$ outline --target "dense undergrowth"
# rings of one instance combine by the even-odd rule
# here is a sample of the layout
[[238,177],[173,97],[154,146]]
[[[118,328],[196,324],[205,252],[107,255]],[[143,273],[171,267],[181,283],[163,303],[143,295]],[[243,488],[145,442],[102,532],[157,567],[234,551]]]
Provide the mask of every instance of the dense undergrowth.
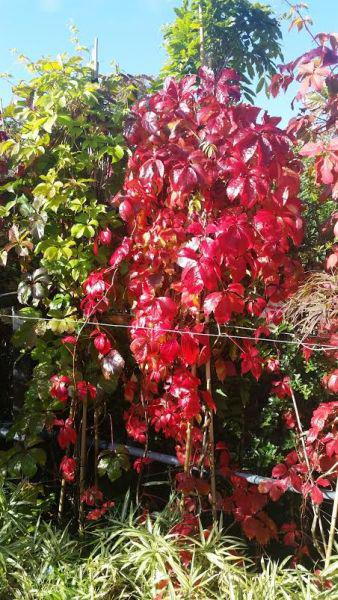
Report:
[[36,489],[26,482],[19,486],[0,490],[0,600],[64,600],[111,599],[160,600],[173,599],[198,600],[220,598],[235,600],[288,600],[335,599],[338,580],[338,556],[332,558],[329,568],[318,576],[300,566],[295,569],[289,568],[287,559],[277,564],[264,556],[256,562],[250,559],[244,543],[233,537],[221,526],[206,530],[200,529],[195,537],[182,537],[178,529],[179,515],[172,502],[160,513],[138,518],[127,497],[124,503],[114,509],[104,526],[89,526],[80,538],[69,526],[62,529],[48,521],[49,501],[39,499]]

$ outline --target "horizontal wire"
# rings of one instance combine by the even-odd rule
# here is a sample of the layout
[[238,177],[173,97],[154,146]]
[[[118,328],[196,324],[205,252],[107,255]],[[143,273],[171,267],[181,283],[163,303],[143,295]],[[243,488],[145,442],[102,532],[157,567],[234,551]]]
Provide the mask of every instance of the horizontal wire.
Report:
[[[249,331],[257,331],[257,328],[261,326],[257,325],[257,327],[253,327],[237,325],[229,325],[223,324],[223,327],[227,329],[239,329]],[[134,313],[126,312],[110,311],[110,315],[117,316],[132,318],[136,318],[136,315]],[[330,335],[316,335],[314,334],[309,336],[318,340],[326,340],[330,338]],[[291,337],[295,337],[295,334],[286,331],[281,334],[286,335]],[[20,315],[13,315],[13,318],[20,318]],[[196,311],[200,314],[205,314],[204,311]],[[309,345],[312,345],[312,342],[308,342]],[[11,317],[11,315],[7,315]],[[9,293],[12,294],[13,292]],[[1,294],[0,297],[1,299]],[[81,321],[76,321],[79,322]]]
[[310,350],[317,352],[333,350],[338,350],[338,346],[311,344],[307,344],[297,338],[293,341],[289,340],[281,340],[273,338],[268,338],[248,336],[241,336],[218,332],[217,334],[201,332],[196,332],[189,330],[184,330],[164,328],[157,328],[144,326],[107,323],[102,322],[71,319],[67,317],[61,318],[14,315],[2,314],[0,312],[0,318],[17,319],[25,320],[46,321],[68,322],[85,326],[91,325],[121,329],[142,330],[159,333],[188,334],[206,337],[235,339],[252,340],[256,342],[264,342],[280,344],[296,345],[301,346]]
[[[229,325],[223,324],[222,326],[227,329],[238,329],[256,332],[258,327],[261,327],[258,324],[257,327],[253,327],[237,325]],[[137,318],[136,317],[135,313],[125,312],[110,311],[110,315],[117,316]],[[330,335],[317,335],[313,334],[308,337],[318,340],[326,340],[330,338]],[[291,337],[295,337],[295,334],[290,332],[285,331],[280,333]],[[204,315],[204,311],[195,311],[198,313]],[[309,341],[308,344],[310,345],[313,343]]]
[[[244,326],[238,325],[225,325],[224,323],[223,327],[227,329],[238,329],[250,331],[256,331],[259,326],[255,327]],[[136,318],[135,313],[125,312],[114,311],[110,311],[111,315],[131,318]],[[330,338],[330,335],[313,335],[309,336],[318,340],[325,340]],[[283,335],[287,335],[291,337],[295,337],[294,333],[287,332],[283,332],[282,331]],[[17,292],[12,292],[4,294],[0,294],[0,297],[10,295],[17,294]],[[196,311],[200,314],[204,314],[204,311]],[[19,315],[12,315],[15,317],[19,318]]]

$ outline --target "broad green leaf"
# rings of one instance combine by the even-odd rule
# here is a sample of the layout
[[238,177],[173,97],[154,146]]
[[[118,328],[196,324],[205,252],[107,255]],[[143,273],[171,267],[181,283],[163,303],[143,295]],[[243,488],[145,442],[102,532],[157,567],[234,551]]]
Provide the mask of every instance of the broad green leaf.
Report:
[[42,448],[32,448],[30,451],[30,455],[31,455],[33,459],[38,465],[43,466],[45,465],[47,457],[45,450]]
[[59,255],[59,250],[58,248],[54,246],[51,246],[45,250],[44,253],[44,257],[48,260],[55,260]]
[[7,262],[8,255],[7,251],[3,250],[0,253],[0,265],[4,267],[6,266]]
[[55,124],[56,120],[56,116],[51,116],[53,117],[48,118],[46,122],[44,123],[43,128],[43,129],[49,133],[53,132],[52,131],[52,129]]
[[67,332],[72,333],[75,329],[75,325],[74,316],[73,318],[69,318],[53,319],[49,322],[48,326],[54,333],[61,334]]
[[80,223],[76,223],[76,224],[72,226],[71,231],[71,235],[77,238],[80,238],[84,236],[85,227],[86,226]]
[[28,301],[32,294],[31,288],[29,284],[23,281],[19,283],[18,290],[18,299],[21,304],[27,304]]
[[123,157],[124,156],[124,152],[123,148],[119,145],[114,146],[116,147],[109,147],[106,149],[106,153],[110,156],[111,156],[113,164],[115,162],[116,162],[120,161]]

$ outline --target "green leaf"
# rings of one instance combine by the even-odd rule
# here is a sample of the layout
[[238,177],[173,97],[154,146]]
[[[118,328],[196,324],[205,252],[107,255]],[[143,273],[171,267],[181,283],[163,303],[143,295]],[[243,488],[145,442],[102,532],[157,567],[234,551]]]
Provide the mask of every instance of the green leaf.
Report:
[[110,481],[113,482],[117,479],[122,475],[121,464],[121,459],[117,456],[112,456],[110,452],[109,454],[101,457],[98,464],[98,473],[100,477],[107,475]]
[[43,129],[49,133],[51,133],[52,129],[55,124],[56,120],[56,115],[53,116],[47,119],[43,126]]
[[61,334],[62,334],[66,332],[72,333],[75,329],[75,323],[74,318],[64,318],[60,319],[53,319],[49,321],[48,328],[52,330],[54,333]]
[[73,127],[74,125],[74,119],[72,118],[67,114],[59,114],[57,117],[58,122],[62,125],[68,126],[69,127]]
[[88,238],[90,238],[94,236],[95,234],[95,230],[93,226],[92,225],[88,225],[84,227],[83,235]]
[[68,259],[71,258],[72,254],[72,249],[70,247],[66,246],[64,246],[61,251],[64,256]]
[[257,85],[256,89],[256,93],[259,93],[262,89],[265,83],[265,78],[263,77],[265,76],[261,77]]
[[57,259],[59,255],[59,250],[58,248],[54,246],[51,246],[45,250],[44,253],[44,258],[51,261]]
[[13,139],[9,139],[0,143],[0,155],[3,154],[7,154],[5,153],[15,145],[15,141]]
[[250,62],[248,62],[246,66],[248,74],[252,81],[254,79],[255,75],[254,70]]
[[45,450],[41,448],[33,448],[30,450],[30,454],[33,460],[40,466],[44,466],[46,462],[47,456]]
[[18,288],[18,299],[21,304],[27,304],[28,301],[31,296],[32,293],[31,288],[29,284],[25,282],[20,282]]
[[10,211],[16,204],[16,200],[15,200],[8,202],[6,205],[2,206],[0,206],[0,218],[3,218],[9,216]]
[[23,475],[28,477],[32,477],[36,474],[37,470],[37,464],[32,453],[33,453],[33,450],[23,456],[21,460],[21,470]]
[[73,225],[71,229],[71,235],[77,238],[80,238],[84,236],[85,226],[80,223],[76,223],[78,224]]
[[124,152],[123,148],[119,145],[114,146],[116,147],[110,147],[106,149],[106,153],[110,156],[111,156],[113,164],[115,162],[116,162],[120,161],[123,157],[124,156]]
[[107,475],[110,481],[113,482],[119,478],[120,478],[122,474],[120,462],[118,458],[111,460],[110,462],[107,469]]
[[6,266],[7,262],[8,255],[7,251],[3,250],[0,253],[0,265],[4,267]]

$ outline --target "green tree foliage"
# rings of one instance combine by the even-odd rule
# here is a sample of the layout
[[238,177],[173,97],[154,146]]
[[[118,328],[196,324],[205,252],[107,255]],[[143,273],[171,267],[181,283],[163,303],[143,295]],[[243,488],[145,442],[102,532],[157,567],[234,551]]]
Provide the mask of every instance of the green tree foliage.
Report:
[[[125,163],[126,148],[122,132],[123,120],[143,85],[143,80],[121,74],[116,71],[95,81],[91,67],[87,66],[81,54],[73,56],[62,55],[54,59],[44,58],[34,63],[22,56],[32,78],[13,87],[13,100],[3,111],[0,122],[0,212],[1,226],[0,237],[3,290],[17,290],[22,316],[28,318],[14,336],[14,343],[25,351],[29,351],[35,363],[34,374],[26,395],[26,406],[16,426],[34,436],[45,425],[45,416],[52,407],[49,392],[49,377],[59,368],[72,369],[72,354],[60,342],[60,336],[78,331],[78,307],[82,294],[81,284],[89,272],[108,259],[111,246],[98,243],[97,254],[93,254],[93,244],[99,231],[109,228],[110,236],[120,223],[109,201],[120,185]],[[36,321],[35,317],[47,317],[48,321]]]
[[[175,9],[176,15],[175,21],[164,29],[165,46],[168,54],[168,59],[162,71],[163,75],[179,76],[196,72],[201,65],[200,40],[201,12],[204,32],[205,55],[207,64],[216,71],[225,67],[230,67],[235,69],[250,82],[257,77],[259,78],[257,89],[262,89],[265,82],[264,75],[274,73],[276,59],[282,58],[280,46],[281,34],[278,22],[267,5],[259,3],[253,3],[249,0],[184,0],[181,8]],[[252,88],[244,90],[252,98]]]

